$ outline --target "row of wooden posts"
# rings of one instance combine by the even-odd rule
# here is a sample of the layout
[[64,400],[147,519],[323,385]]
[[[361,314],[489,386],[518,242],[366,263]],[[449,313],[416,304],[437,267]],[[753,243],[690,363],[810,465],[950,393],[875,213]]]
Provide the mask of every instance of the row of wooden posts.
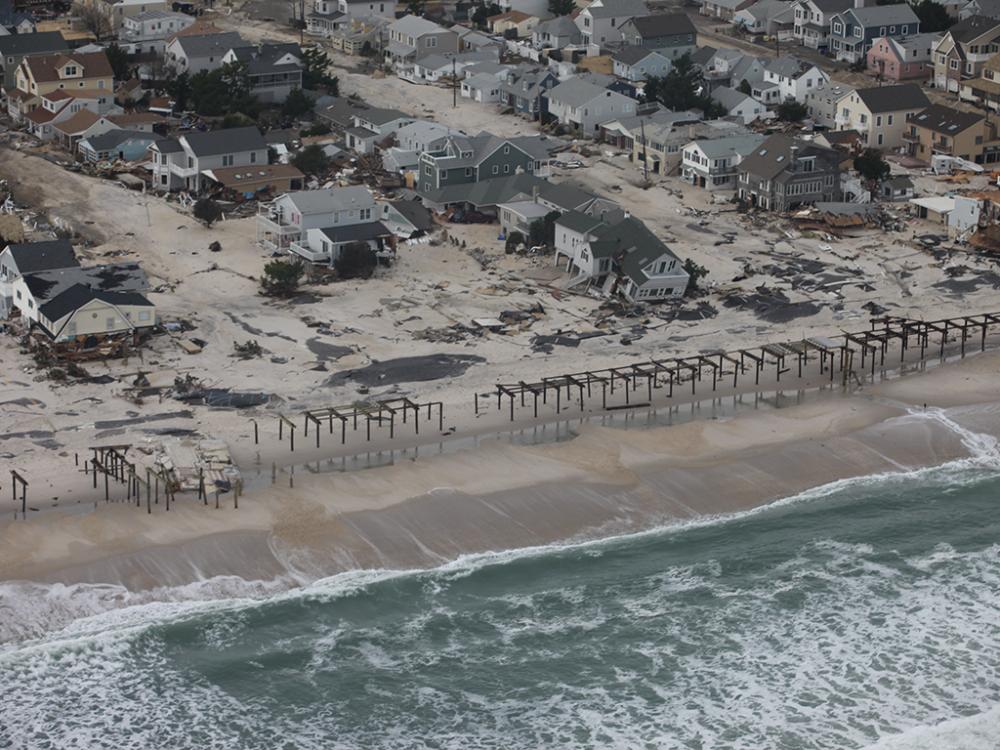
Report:
[[[585,399],[593,397],[593,389],[599,385],[601,392],[601,409],[608,410],[646,406],[652,402],[654,389],[667,388],[667,398],[674,397],[674,388],[689,382],[694,396],[705,371],[710,369],[713,393],[726,374],[726,363],[732,365],[732,386],[737,389],[740,377],[752,369],[756,386],[767,366],[774,365],[777,382],[797,364],[797,378],[803,378],[803,369],[813,354],[818,355],[821,376],[829,373],[830,383],[835,382],[838,372],[844,384],[858,375],[854,368],[856,354],[860,354],[859,373],[869,369],[873,379],[877,367],[884,366],[889,345],[896,340],[900,345],[900,362],[904,362],[913,342],[919,349],[919,361],[924,361],[933,334],[939,336],[939,355],[943,358],[951,333],[959,340],[961,356],[965,356],[969,339],[978,332],[980,350],[985,350],[989,326],[1000,325],[1000,312],[931,321],[921,321],[897,317],[872,318],[870,330],[842,334],[843,343],[837,338],[816,337],[788,343],[768,344],[757,348],[635,363],[623,366],[542,378],[534,382],[501,383],[496,386],[497,409],[502,410],[505,397],[508,402],[510,421],[516,420],[516,402],[525,408],[529,395],[532,399],[533,417],[538,418],[539,400],[546,405],[550,396],[554,397],[557,414],[563,410],[563,390],[568,403],[576,390],[580,412],[586,409]],[[624,406],[608,406],[608,395],[616,393],[616,387],[624,389]],[[646,385],[647,403],[633,403],[631,393],[637,391],[643,379]],[[474,406],[478,415],[480,406],[477,393]]]
[[[984,352],[990,326],[1000,326],[1000,312],[929,321],[887,316],[872,319],[870,330],[842,334],[843,344],[837,339],[817,337],[783,344],[768,344],[757,348],[635,363],[619,367],[542,378],[540,381],[497,384],[497,409],[503,409],[503,399],[508,398],[510,419],[514,421],[516,400],[524,407],[529,394],[533,401],[533,414],[537,419],[539,398],[546,405],[550,394],[555,398],[557,414],[563,409],[563,389],[568,402],[578,392],[580,410],[585,411],[585,398],[592,398],[594,386],[600,386],[603,410],[648,406],[655,389],[666,388],[668,399],[673,397],[675,387],[689,382],[694,395],[706,369],[711,371],[713,393],[726,374],[726,364],[732,365],[732,387],[738,387],[739,377],[752,369],[756,386],[767,366],[774,365],[777,382],[795,366],[800,380],[812,354],[818,355],[821,376],[828,374],[832,384],[838,373],[845,384],[857,374],[854,369],[855,354],[860,354],[860,373],[869,368],[872,378],[878,366],[884,367],[890,344],[899,342],[901,364],[910,350],[919,346],[919,361],[924,361],[933,335],[938,337],[938,355],[943,358],[951,335],[959,342],[961,355],[965,356],[969,340],[978,332],[980,350]],[[307,437],[312,423],[317,449],[324,424],[333,435],[335,421],[339,422],[341,444],[346,444],[348,424],[355,433],[364,421],[367,442],[371,440],[373,423],[379,428],[388,422],[390,439],[395,438],[398,414],[403,425],[412,419],[415,434],[419,435],[421,415],[429,422],[436,412],[438,430],[444,431],[442,402],[417,403],[405,397],[371,403],[307,411],[303,415],[303,433]],[[128,445],[91,447],[92,456],[83,462],[83,474],[92,476],[94,490],[98,487],[98,474],[103,475],[105,502],[111,502],[110,481],[126,485],[125,501],[142,506],[143,488],[148,514],[159,502],[162,483],[166,511],[177,494],[164,469],[146,468],[144,478],[127,456]],[[296,422],[283,414],[278,414],[278,437],[282,442],[287,427],[290,450],[295,451]],[[13,501],[20,491],[22,516],[26,516],[27,479],[11,469]],[[642,380],[647,384],[647,403],[632,403],[630,393],[637,391]],[[625,406],[608,406],[608,395],[616,393],[616,388],[624,388]],[[208,496],[203,469],[199,469],[198,498],[208,505]],[[239,481],[232,487],[234,508],[238,508],[242,485]],[[252,420],[255,445],[260,443],[260,429],[257,420]],[[477,415],[481,406],[478,392],[474,404]],[[220,490],[215,490],[215,504],[218,509]]]
[[[404,398],[378,401],[372,404],[358,404],[346,407],[335,407],[306,411],[303,415],[303,433],[306,438],[309,434],[310,424],[314,425],[315,447],[320,449],[322,426],[327,425],[329,434],[333,434],[335,419],[340,423],[340,444],[346,444],[348,424],[356,432],[359,428],[359,421],[363,419],[366,433],[366,441],[371,441],[373,423],[378,427],[388,423],[390,439],[395,439],[398,414],[404,426],[411,419],[415,434],[419,436],[421,415],[426,411],[426,420],[431,421],[436,411],[438,429],[443,431],[443,402],[417,402]],[[290,450],[295,452],[296,421],[282,414],[277,414],[278,439],[282,442],[287,427]],[[255,445],[260,443],[260,427],[257,419],[251,419]]]

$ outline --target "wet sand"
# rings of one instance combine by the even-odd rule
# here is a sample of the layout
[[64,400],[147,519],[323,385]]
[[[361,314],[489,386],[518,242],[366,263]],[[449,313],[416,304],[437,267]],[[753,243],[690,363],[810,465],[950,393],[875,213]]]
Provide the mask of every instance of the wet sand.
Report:
[[922,407],[948,406],[949,419],[972,430],[1000,434],[1000,355],[987,355],[869,388],[863,395],[819,397],[782,410],[753,412],[722,420],[697,420],[673,426],[625,430],[586,425],[572,441],[532,446],[485,442],[479,448],[366,471],[294,476],[294,487],[273,485],[245,495],[238,511],[182,501],[166,513],[148,515],[126,505],[103,505],[96,514],[70,515],[54,512],[0,525],[0,573],[5,579],[122,584],[132,590],[184,584],[223,575],[266,581],[288,573],[301,582],[353,568],[431,567],[466,554],[631,532],[681,520],[748,509],[843,478],[914,469],[970,455],[961,434]]

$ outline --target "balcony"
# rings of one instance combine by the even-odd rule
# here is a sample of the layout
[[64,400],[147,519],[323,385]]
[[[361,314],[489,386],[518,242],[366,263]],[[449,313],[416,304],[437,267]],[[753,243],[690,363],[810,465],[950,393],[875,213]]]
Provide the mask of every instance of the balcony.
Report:
[[330,260],[330,255],[328,252],[312,250],[308,245],[292,241],[288,247],[290,253],[296,254],[309,261],[315,263],[321,262],[325,263]]
[[902,140],[912,143],[919,143],[920,139],[919,134],[913,134],[905,131],[902,135]]
[[933,153],[948,155],[954,155],[954,144],[947,144],[940,141],[932,141],[931,146]]

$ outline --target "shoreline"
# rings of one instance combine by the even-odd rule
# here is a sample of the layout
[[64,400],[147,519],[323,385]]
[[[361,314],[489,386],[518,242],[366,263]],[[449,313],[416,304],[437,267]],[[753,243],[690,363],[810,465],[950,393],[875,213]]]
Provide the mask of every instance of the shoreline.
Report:
[[238,512],[182,501],[168,514],[149,516],[121,503],[85,515],[50,512],[0,525],[0,567],[4,580],[121,585],[133,592],[229,576],[261,581],[286,577],[299,583],[354,569],[435,567],[464,555],[600,538],[641,531],[693,518],[748,510],[842,479],[933,466],[970,455],[962,436],[933,414],[907,414],[906,403],[958,409],[950,418],[971,431],[1000,433],[996,417],[1000,410],[1000,354],[986,354],[870,387],[864,393],[813,399],[782,409],[744,413],[723,419],[694,419],[680,424],[626,430],[587,424],[572,440],[528,446],[489,440],[476,448],[359,472],[295,475],[293,487],[270,486],[247,493]]

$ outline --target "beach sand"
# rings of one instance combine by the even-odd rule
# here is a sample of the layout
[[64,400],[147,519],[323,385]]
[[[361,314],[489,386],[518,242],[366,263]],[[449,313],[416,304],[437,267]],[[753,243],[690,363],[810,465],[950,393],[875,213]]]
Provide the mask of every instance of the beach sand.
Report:
[[181,585],[218,576],[305,581],[355,568],[432,567],[466,554],[632,532],[693,518],[753,508],[839,479],[915,469],[969,456],[975,448],[956,426],[1000,436],[1000,354],[987,354],[872,387],[850,396],[818,395],[781,410],[754,410],[717,420],[695,419],[682,424],[625,430],[587,423],[573,440],[532,446],[485,440],[476,448],[357,472],[279,474],[278,482],[249,492],[234,511],[229,500],[219,510],[188,498],[152,515],[127,504],[99,504],[95,513],[51,511],[0,524],[0,574],[4,579],[121,584],[132,590]]

